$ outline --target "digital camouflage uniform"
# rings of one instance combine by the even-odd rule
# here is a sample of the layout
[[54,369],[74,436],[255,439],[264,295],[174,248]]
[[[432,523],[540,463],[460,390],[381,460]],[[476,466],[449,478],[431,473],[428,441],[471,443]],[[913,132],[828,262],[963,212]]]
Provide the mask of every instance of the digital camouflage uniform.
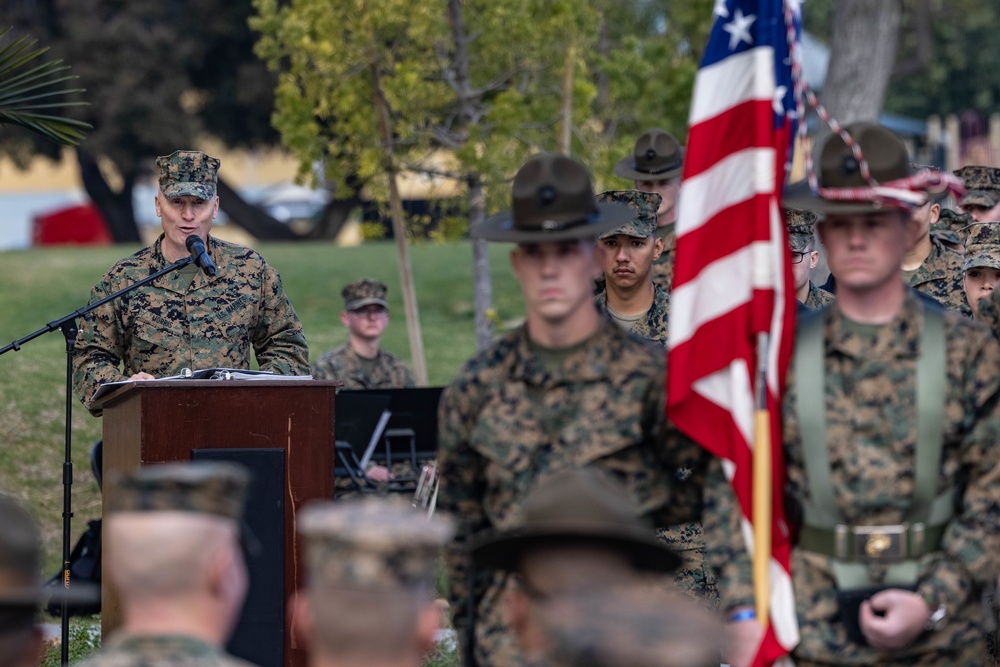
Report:
[[145,635],[141,636],[115,636],[105,644],[101,652],[79,664],[79,667],[252,667],[252,663],[230,656],[220,649],[194,637],[170,635]]
[[908,285],[931,297],[949,309],[971,318],[972,312],[965,298],[963,283],[963,255],[948,247],[933,234],[930,238],[932,245],[932,250],[921,266],[913,274],[908,276]]
[[803,304],[807,308],[811,310],[815,310],[826,306],[832,303],[836,300],[836,296],[832,293],[817,286],[810,280],[809,283],[809,290],[807,298]]
[[[945,628],[920,635],[910,647],[888,656],[849,641],[839,618],[829,558],[797,547],[793,550],[792,567],[801,639],[793,655],[797,664],[880,665],[912,664],[962,667],[986,664],[979,587],[995,579],[1000,563],[1000,449],[1000,410],[998,406],[1000,346],[986,329],[951,312],[944,312],[947,357],[942,459],[937,494],[952,488],[962,492],[956,513],[945,532],[940,549],[921,558],[918,591],[932,611],[944,604],[947,612]],[[833,490],[841,519],[851,525],[892,525],[902,523],[913,493],[914,455],[917,425],[914,375],[927,304],[910,290],[899,315],[869,337],[849,328],[836,308],[825,310],[825,408]],[[724,607],[728,610],[753,604],[751,568],[736,519],[740,512],[719,465],[713,462],[706,491],[704,522],[709,540],[709,560],[716,569]],[[786,497],[795,499],[789,510],[810,498],[796,411],[796,379],[790,370],[784,403],[784,446],[788,483]]]
[[315,379],[344,381],[344,389],[378,389],[415,387],[415,380],[408,366],[401,360],[385,350],[380,349],[374,361],[374,366],[367,372],[362,360],[348,342],[321,355],[312,368],[312,374]]
[[[664,290],[658,285],[654,285],[654,302],[643,318],[635,323],[630,332],[638,336],[653,342],[664,348],[667,346],[667,331],[669,312],[669,300]],[[595,297],[595,305],[602,314],[607,314],[607,293],[606,289]]]
[[654,283],[662,288],[667,297],[667,301],[669,305],[669,297],[672,286],[675,265],[676,245],[675,222],[657,229],[657,236],[663,240],[664,247],[660,257],[652,264],[651,277]]
[[[460,638],[469,622],[466,543],[469,537],[487,529],[507,530],[520,524],[523,499],[534,487],[559,472],[589,465],[602,469],[626,487],[650,526],[670,526],[696,520],[700,514],[705,453],[700,447],[667,432],[664,413],[664,361],[662,351],[627,334],[609,320],[601,319],[597,333],[569,353],[557,371],[550,373],[531,345],[524,327],[508,335],[469,361],[443,393],[439,411],[439,459],[441,483],[437,507],[458,520],[457,537],[446,551],[450,598]],[[477,573],[472,595],[476,610],[476,657],[480,665],[517,665],[517,655],[501,598],[509,580],[504,573]]]
[[[101,383],[121,381],[140,371],[159,377],[180,374],[183,368],[195,369],[216,367],[251,368],[251,347],[261,369],[287,375],[308,375],[308,346],[298,317],[283,290],[279,274],[254,250],[209,237],[208,250],[218,270],[213,278],[198,270],[193,279],[176,270],[89,313],[82,321],[75,348],[73,381],[76,394],[89,409],[91,397]],[[91,303],[123,288],[169,265],[161,252],[162,235],[154,244],[115,264],[91,291]]]
[[965,227],[972,222],[971,218],[968,214],[942,208],[938,220],[933,223],[930,228],[930,233],[932,237],[936,237],[941,240],[944,244],[961,252],[962,243],[960,231]]

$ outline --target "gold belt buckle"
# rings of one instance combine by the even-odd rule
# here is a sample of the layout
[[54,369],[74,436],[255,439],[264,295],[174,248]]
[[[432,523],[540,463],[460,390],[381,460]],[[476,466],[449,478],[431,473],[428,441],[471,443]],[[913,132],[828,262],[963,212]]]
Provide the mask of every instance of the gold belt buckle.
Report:
[[853,535],[854,551],[855,560],[866,562],[880,562],[897,561],[905,559],[907,555],[907,537],[910,525],[907,523],[896,525],[870,526],[855,526],[850,529]]

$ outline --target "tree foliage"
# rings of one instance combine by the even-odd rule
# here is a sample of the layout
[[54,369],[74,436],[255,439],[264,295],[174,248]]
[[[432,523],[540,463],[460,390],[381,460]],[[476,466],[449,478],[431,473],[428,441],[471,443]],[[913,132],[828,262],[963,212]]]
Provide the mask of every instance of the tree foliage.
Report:
[[[605,180],[614,162],[629,151],[636,135],[657,125],[684,137],[694,71],[710,24],[711,2],[630,1],[516,0],[502,3],[474,0],[460,3],[466,24],[468,75],[475,93],[474,112],[463,114],[455,82],[455,51],[443,5],[409,0],[391,0],[374,5],[358,0],[298,0],[290,5],[273,0],[254,0],[258,15],[250,24],[262,34],[257,51],[279,74],[274,121],[285,143],[298,157],[305,175],[318,163],[324,164],[327,176],[343,187],[346,174],[356,174],[379,198],[379,163],[371,87],[364,73],[374,63],[380,68],[392,109],[396,151],[404,165],[420,169],[430,152],[445,147],[455,159],[454,169],[448,172],[464,181],[472,175],[484,182],[491,210],[507,204],[506,183],[528,154],[557,149],[566,91],[571,95],[572,153],[592,166],[599,180]],[[571,86],[564,87],[566,71],[572,70]]]

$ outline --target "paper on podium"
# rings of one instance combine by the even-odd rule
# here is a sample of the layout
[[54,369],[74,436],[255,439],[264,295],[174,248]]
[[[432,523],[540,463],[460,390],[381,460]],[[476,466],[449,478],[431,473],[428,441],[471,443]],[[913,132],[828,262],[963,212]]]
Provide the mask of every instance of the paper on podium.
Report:
[[[312,375],[283,375],[268,371],[215,367],[206,369],[195,370],[185,369],[183,373],[178,375],[155,378],[157,380],[251,380],[312,380]],[[110,382],[100,385],[90,401],[95,401],[116,391],[120,388],[142,380],[125,380],[116,382]]]

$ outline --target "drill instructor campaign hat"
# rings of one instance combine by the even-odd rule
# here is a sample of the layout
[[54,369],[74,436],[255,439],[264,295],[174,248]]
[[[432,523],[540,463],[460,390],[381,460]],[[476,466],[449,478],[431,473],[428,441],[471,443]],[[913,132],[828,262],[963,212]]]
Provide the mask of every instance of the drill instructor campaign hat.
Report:
[[539,243],[594,238],[635,218],[633,211],[624,204],[596,201],[590,175],[585,166],[572,158],[557,154],[540,154],[531,158],[517,171],[512,186],[512,211],[492,216],[473,228],[470,233],[473,238],[496,242]]
[[523,554],[541,546],[568,543],[601,546],[628,556],[637,570],[657,572],[671,572],[681,564],[681,558],[655,537],[655,531],[640,518],[637,507],[625,488],[601,472],[591,469],[577,469],[541,481],[525,498],[523,524],[511,530],[485,532],[473,538],[471,545],[472,557],[477,566],[517,572]]
[[675,137],[667,132],[654,128],[641,135],[636,141],[633,153],[617,162],[614,171],[617,176],[634,181],[654,181],[667,180],[681,175],[683,168],[683,149]]

